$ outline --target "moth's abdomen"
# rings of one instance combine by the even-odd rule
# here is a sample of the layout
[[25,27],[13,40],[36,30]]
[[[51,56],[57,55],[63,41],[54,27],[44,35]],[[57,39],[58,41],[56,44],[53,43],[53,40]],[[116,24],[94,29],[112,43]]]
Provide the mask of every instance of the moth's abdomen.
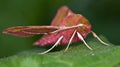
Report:
[[[66,30],[58,32],[53,34],[43,35],[39,40],[35,42],[35,45],[42,46],[46,46],[46,45],[50,46],[51,44],[51,46],[55,44],[58,39],[62,36],[63,36],[63,38],[60,42],[59,45],[67,45],[71,37],[76,29],[68,29],[70,30]],[[77,34],[77,32],[73,38],[72,43],[74,43],[80,41],[82,41],[78,38]],[[78,32],[82,34],[83,36],[84,39],[86,37],[88,33],[77,30]],[[81,32],[82,32],[83,33],[81,33]]]
[[58,40],[60,36],[56,34],[46,34],[44,35],[38,40],[34,43],[35,45],[42,46],[50,45],[54,44],[57,40],[57,38]]

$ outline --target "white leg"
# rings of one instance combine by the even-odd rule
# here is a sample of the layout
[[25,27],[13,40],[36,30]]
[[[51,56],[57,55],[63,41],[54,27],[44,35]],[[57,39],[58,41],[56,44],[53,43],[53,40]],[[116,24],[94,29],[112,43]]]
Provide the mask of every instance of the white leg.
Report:
[[75,36],[76,32],[76,30],[75,30],[71,37],[67,46],[65,50],[66,51],[67,51],[72,41],[74,36]]
[[103,44],[108,46],[110,44],[108,44],[103,41],[97,36],[95,32],[91,31],[91,32],[96,39],[97,37],[98,41],[99,41]]
[[62,35],[53,46],[49,49],[39,54],[44,54],[49,52],[50,51],[56,46],[59,44],[63,37]]
[[81,34],[78,32],[77,33],[77,34],[80,40],[81,39],[87,47],[91,50],[93,50],[85,41]]

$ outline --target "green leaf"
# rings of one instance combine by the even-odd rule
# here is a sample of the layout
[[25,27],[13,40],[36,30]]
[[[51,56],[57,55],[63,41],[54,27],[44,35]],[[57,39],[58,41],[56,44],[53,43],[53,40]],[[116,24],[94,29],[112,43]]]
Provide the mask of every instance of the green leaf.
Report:
[[[10,57],[4,58],[0,60],[0,67],[119,67],[120,65],[120,46],[116,46],[110,43],[109,42],[110,46],[106,46],[102,44],[95,39],[90,39],[88,42],[87,40],[88,44],[95,50],[92,50],[92,51],[87,48],[86,47],[83,43],[79,43],[73,44],[71,44],[75,46],[70,46],[69,50],[66,52],[64,52],[64,50],[57,51],[48,53],[43,55],[39,54],[39,53],[44,50],[43,49],[39,50],[25,51],[27,52],[20,53],[16,55]],[[100,36],[103,40],[108,42],[106,38],[102,36]]]

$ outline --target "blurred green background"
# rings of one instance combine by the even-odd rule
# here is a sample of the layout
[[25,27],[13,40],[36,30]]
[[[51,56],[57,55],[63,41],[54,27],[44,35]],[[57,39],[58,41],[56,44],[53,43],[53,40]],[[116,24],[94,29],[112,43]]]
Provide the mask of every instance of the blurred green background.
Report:
[[16,37],[8,35],[2,34],[2,30],[8,27],[14,26],[27,25],[49,25],[57,11],[59,7],[64,6],[62,5],[67,5],[73,12],[78,13],[83,15],[87,18],[88,18],[90,22],[92,25],[93,30],[99,35],[103,35],[107,37],[111,43],[113,43],[117,45],[120,44],[120,23],[120,0],[98,0],[100,1],[96,0],[47,0],[49,1],[45,0],[0,0],[0,57],[4,57],[15,54],[19,52],[21,52],[25,50],[28,50],[36,48],[38,48],[33,45],[33,42],[37,40],[40,36],[32,37],[28,38],[24,38]]

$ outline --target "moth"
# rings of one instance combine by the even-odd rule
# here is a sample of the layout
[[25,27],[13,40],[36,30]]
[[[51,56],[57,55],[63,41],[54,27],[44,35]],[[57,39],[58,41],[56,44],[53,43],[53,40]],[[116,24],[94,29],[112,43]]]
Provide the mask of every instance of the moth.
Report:
[[21,37],[30,37],[36,35],[43,34],[43,36],[38,40],[34,43],[35,45],[40,46],[46,46],[48,45],[53,46],[51,48],[41,53],[42,54],[44,54],[52,50],[55,46],[60,45],[67,45],[66,49],[64,50],[67,51],[71,43],[76,43],[74,42],[82,41],[90,50],[94,50],[85,42],[87,41],[84,40],[89,33],[92,33],[94,37],[98,39],[102,44],[107,45],[108,45],[108,44],[104,42],[97,36],[95,32],[93,32],[91,28],[91,24],[89,22],[84,16],[80,14],[76,14],[71,11],[67,6],[63,6],[58,10],[56,15],[51,23],[51,25],[49,26],[22,26],[11,27],[4,30],[3,33]]

